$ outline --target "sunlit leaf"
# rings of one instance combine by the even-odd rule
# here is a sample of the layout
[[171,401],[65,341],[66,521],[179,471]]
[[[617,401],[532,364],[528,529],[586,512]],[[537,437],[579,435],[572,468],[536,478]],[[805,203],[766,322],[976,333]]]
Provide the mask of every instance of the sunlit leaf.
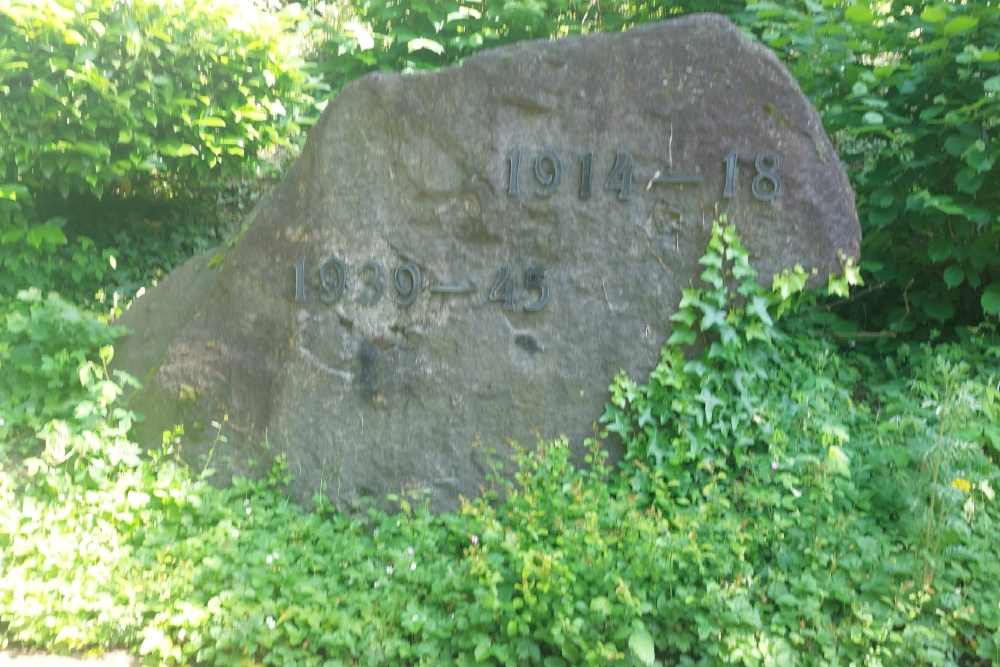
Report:
[[959,16],[945,23],[944,30],[945,35],[954,35],[960,33],[965,32],[974,28],[978,25],[979,21],[978,17],[968,16]]
[[650,667],[655,664],[655,648],[653,638],[647,629],[643,627],[635,627],[629,639],[629,647],[632,651],[636,659],[643,665]]
[[874,15],[870,7],[867,3],[858,3],[847,8],[844,13],[845,17],[852,23],[857,24],[871,24],[874,19]]
[[947,11],[943,6],[926,7],[921,13],[920,18],[924,21],[931,23],[942,23],[947,17]]
[[409,53],[412,52],[423,49],[431,51],[437,54],[442,54],[444,51],[444,47],[436,41],[421,37],[421,38],[412,39],[407,44]]

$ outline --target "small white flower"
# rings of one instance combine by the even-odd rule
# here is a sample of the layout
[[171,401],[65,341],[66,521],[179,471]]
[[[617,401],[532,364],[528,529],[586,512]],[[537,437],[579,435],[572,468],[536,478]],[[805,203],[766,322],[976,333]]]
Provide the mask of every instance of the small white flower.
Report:
[[417,566],[416,562],[411,562],[410,567],[411,571],[415,571],[415,570]]
[[239,530],[237,529],[233,529],[231,532],[232,537],[236,540],[239,536]]
[[269,628],[273,630],[276,626],[276,622],[271,616],[267,616],[266,623]]
[[994,500],[995,495],[994,491],[990,485],[988,480],[984,480],[980,482],[979,487],[982,492],[986,497],[990,501]]
[[373,588],[378,588],[379,585],[379,581],[376,580],[373,585]]
[[273,556],[269,554],[269,555],[266,556],[266,562],[269,566],[270,565],[273,563]]
[[248,506],[247,508],[246,506],[246,513],[248,516],[251,515],[252,511],[252,508]]
[[802,496],[802,492],[792,487],[791,490],[792,493],[795,498],[799,498]]
[[386,568],[387,575],[391,576],[394,573],[394,569],[392,565],[388,565]]

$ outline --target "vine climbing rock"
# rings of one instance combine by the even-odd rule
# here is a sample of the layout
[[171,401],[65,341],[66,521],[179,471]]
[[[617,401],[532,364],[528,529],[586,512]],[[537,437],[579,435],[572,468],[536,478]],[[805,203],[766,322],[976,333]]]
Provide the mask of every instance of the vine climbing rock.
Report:
[[455,507],[460,495],[476,495],[489,469],[486,451],[508,456],[510,443],[567,435],[579,451],[602,413],[608,386],[620,368],[640,379],[656,364],[682,289],[699,282],[699,261],[716,215],[735,224],[765,285],[777,271],[801,264],[823,281],[859,252],[860,230],[849,182],[814,110],[776,57],[718,15],[700,15],[611,33],[523,43],[477,54],[458,67],[421,75],[372,74],[343,88],[311,131],[305,150],[283,180],[251,213],[245,234],[230,248],[193,259],[139,299],[122,320],[134,332],[119,344],[117,364],[143,381],[131,404],[146,417],[135,433],[141,444],[158,448],[163,431],[184,423],[179,455],[197,469],[209,456],[217,478],[265,471],[280,452],[288,462],[293,496],[307,503],[320,491],[345,510],[357,507],[361,498],[424,488],[435,511]]

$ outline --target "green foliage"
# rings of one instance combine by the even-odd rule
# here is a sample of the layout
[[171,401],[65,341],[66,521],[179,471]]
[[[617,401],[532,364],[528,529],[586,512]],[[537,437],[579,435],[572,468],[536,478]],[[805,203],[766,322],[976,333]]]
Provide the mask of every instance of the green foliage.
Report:
[[[309,512],[288,502],[281,489],[292,480],[282,458],[261,481],[238,479],[222,490],[177,462],[172,447],[184,441],[181,429],[164,435],[164,449],[144,457],[125,436],[133,416],[115,403],[122,389],[105,371],[115,332],[55,295],[26,289],[4,307],[0,341],[0,645],[63,652],[125,648],[156,664],[402,665],[989,664],[1000,662],[998,503],[1000,480],[1000,344],[993,328],[961,330],[957,344],[901,346],[873,358],[815,336],[815,323],[830,323],[800,269],[775,278],[772,290],[760,287],[734,228],[715,222],[700,285],[684,291],[661,362],[642,385],[619,374],[603,420],[607,436],[621,439],[627,453],[619,471],[609,468],[597,442],[590,442],[586,469],[577,469],[564,439],[518,452],[513,478],[496,477],[484,498],[463,501],[461,512],[431,516],[419,494],[397,497],[400,513],[337,514],[321,496]],[[824,113],[851,162],[867,229],[878,227],[876,211],[901,205],[883,237],[869,232],[867,270],[905,295],[903,312],[891,319],[898,331],[950,301],[961,315],[965,292],[988,314],[1000,309],[994,261],[962,248],[994,243],[995,218],[965,234],[973,206],[996,212],[993,161],[976,192],[962,190],[956,178],[978,152],[989,159],[992,143],[947,144],[974,117],[991,133],[997,115],[984,3],[932,5],[909,13],[893,5],[826,2],[823,6],[752,4],[764,40],[782,50]],[[370,67],[421,69],[512,38],[508,24],[542,37],[596,27],[611,29],[675,11],[652,3],[618,6],[509,3],[498,8],[457,2],[376,6],[336,19],[365,27],[337,44],[345,59],[330,70],[334,86]],[[174,225],[144,193],[182,189],[173,166],[114,180],[110,161],[93,172],[108,194],[124,187],[147,208],[120,216],[137,234],[109,235],[120,253],[78,237],[65,265],[75,280],[103,280],[109,265],[149,253],[165,264],[193,236],[191,220]],[[0,186],[0,277],[41,285],[54,268],[67,227],[27,180]],[[859,270],[845,262],[845,275],[830,277],[829,292],[847,298]],[[169,46],[153,33],[164,60],[192,47],[174,24]],[[932,283],[900,283],[908,266],[955,287],[936,294]],[[84,46],[60,31],[39,59]],[[0,48],[0,85],[25,68]],[[99,29],[76,14],[64,24],[87,40]],[[947,227],[947,260],[924,252]],[[99,91],[67,88],[85,106]],[[79,81],[49,68],[50,85]],[[736,11],[726,2],[686,4]],[[97,18],[106,33],[128,28]],[[84,154],[66,148],[67,166]],[[52,171],[52,185],[74,174]],[[59,12],[52,2],[31,11]],[[976,81],[987,94],[972,100]]]
[[[671,318],[673,330],[657,367],[653,370],[647,384],[640,386],[620,372],[611,388],[611,401],[602,419],[609,433],[618,435],[627,445],[625,460],[641,462],[629,471],[635,478],[635,490],[643,492],[647,468],[670,479],[677,496],[685,498],[710,494],[718,485],[740,475],[758,457],[769,457],[788,437],[789,421],[797,414],[786,398],[795,380],[785,375],[781,347],[786,337],[775,323],[793,304],[809,278],[800,267],[775,278],[772,290],[763,289],[756,281],[756,274],[733,226],[725,226],[725,219],[715,222],[707,249],[700,262],[705,268],[700,278],[706,285],[683,290],[681,302]],[[824,445],[842,445],[838,424],[823,424]],[[688,355],[686,346],[697,346],[701,354]],[[856,270],[848,264],[849,272],[844,278],[856,278]]]
[[746,24],[783,58],[807,94],[814,100],[850,171],[862,219],[864,269],[884,288],[861,300],[851,316],[869,328],[886,326],[903,333],[943,323],[973,324],[1000,313],[1000,145],[995,138],[1000,117],[1000,15],[994,3],[988,1],[916,3],[902,1],[849,3],[830,0],[822,3],[749,3],[753,13]]
[[345,83],[372,71],[414,71],[434,69],[457,62],[481,49],[533,38],[548,38],[594,24],[596,16],[588,12],[588,6],[564,0],[553,2],[508,2],[492,5],[476,0],[397,0],[387,3],[357,3],[341,10],[329,5],[322,6],[326,20],[317,22],[320,36],[315,57],[320,63],[319,70],[333,89],[338,91]]
[[499,3],[488,3],[481,0],[394,0],[386,3],[353,2],[345,6],[319,3],[315,6],[317,14],[314,58],[327,83],[336,91],[346,83],[372,71],[408,72],[430,70],[457,63],[479,50],[530,39],[549,39],[596,30],[617,31],[635,24],[700,11],[738,12],[744,7],[741,0],[695,0],[667,5],[657,2],[613,4],[572,0],[516,0]]
[[[774,291],[757,287],[734,229],[716,223],[703,263],[705,286],[686,291],[664,359],[642,387],[621,376],[613,387],[606,425],[624,439],[629,456],[618,473],[607,466],[598,442],[590,442],[585,469],[575,468],[565,439],[518,451],[513,478],[504,478],[498,461],[485,497],[463,501],[461,512],[431,516],[420,494],[395,497],[400,513],[337,514],[321,495],[310,512],[291,504],[281,492],[292,479],[281,457],[262,480],[237,479],[221,490],[177,462],[171,448],[184,433],[166,433],[164,449],[145,459],[123,438],[131,416],[113,404],[117,391],[99,364],[87,365],[76,419],[52,419],[38,430],[44,451],[0,476],[0,644],[56,651],[126,648],[153,663],[348,665],[986,664],[1000,660],[1000,609],[997,605],[1000,436],[999,344],[994,330],[969,331],[960,344],[900,348],[885,358],[866,358],[800,332],[796,311],[816,298],[800,292],[807,276],[797,271],[776,279]],[[34,322],[74,320],[56,298],[25,294],[21,308]],[[651,448],[653,426],[671,436],[659,453]],[[78,393],[75,382],[57,383],[52,394]],[[3,404],[0,417],[8,421],[21,406]],[[833,282],[846,290],[849,274]]]
[[[962,346],[925,347],[915,355],[905,345],[883,362],[843,358],[828,343],[801,335],[787,337],[778,326],[778,312],[793,313],[797,306],[788,299],[805,281],[780,277],[766,306],[751,308],[754,298],[769,298],[746,270],[746,253],[730,230],[716,225],[703,263],[705,287],[687,290],[676,314],[673,340],[645,386],[619,375],[603,423],[625,442],[626,489],[640,502],[670,517],[708,517],[714,530],[712,560],[699,560],[705,581],[748,578],[754,595],[720,615],[719,661],[745,660],[753,664],[791,651],[801,663],[939,664],[977,659],[996,660],[1000,646],[992,628],[1000,613],[981,576],[996,567],[996,546],[989,546],[998,513],[994,490],[998,481],[997,432],[990,424],[996,412],[996,341],[990,330],[969,335]],[[738,569],[724,559],[726,549],[738,550]],[[868,396],[871,406],[855,401],[856,395]]]
[[3,319],[0,331],[0,452],[7,451],[7,439],[20,443],[19,448],[23,454],[35,448],[35,432],[44,428],[53,435],[71,421],[77,429],[97,428],[121,391],[100,372],[110,359],[112,341],[123,331],[99,322],[90,314],[65,301],[55,292],[43,297],[38,289],[21,291],[1,315]]
[[69,237],[118,226],[112,211],[97,211],[81,220],[80,197],[109,198],[127,202],[134,198],[166,200],[208,190],[245,173],[260,151],[285,142],[311,107],[301,64],[289,55],[284,43],[288,14],[269,14],[248,3],[225,0],[168,3],[91,0],[83,5],[66,1],[39,2],[15,0],[0,7],[0,92],[5,100],[0,120],[0,242],[4,250],[0,273],[0,291],[9,295],[28,284],[43,285],[46,257]]

